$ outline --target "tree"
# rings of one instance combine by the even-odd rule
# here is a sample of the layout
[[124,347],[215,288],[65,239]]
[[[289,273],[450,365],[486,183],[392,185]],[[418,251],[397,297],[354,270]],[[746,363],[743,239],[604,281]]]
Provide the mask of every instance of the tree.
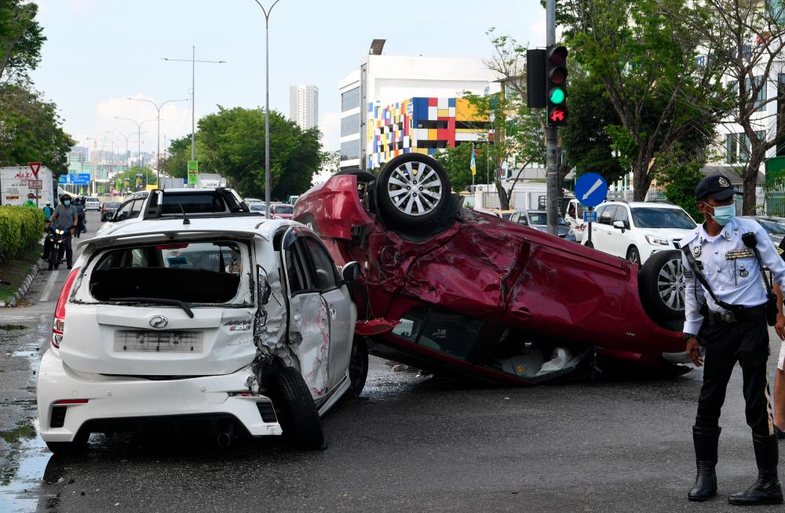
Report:
[[0,84],[0,165],[17,165],[32,161],[39,161],[51,169],[55,175],[67,173],[67,154],[75,142],[61,127],[61,121],[57,113],[55,104],[43,101],[39,94],[16,84]]
[[[449,148],[444,151],[437,154],[436,159],[442,166],[450,178],[451,186],[454,191],[458,191],[467,190],[472,183],[471,166],[471,162],[472,144],[464,143],[453,148]],[[489,154],[487,149],[488,145],[484,143],[479,143],[474,145],[477,174],[475,177],[475,182],[485,181],[479,177],[485,178],[485,168]]]
[[133,191],[144,190],[147,185],[157,185],[157,174],[151,168],[135,166],[117,175],[114,180],[114,188],[121,191]]
[[622,164],[626,163],[632,171],[636,200],[643,200],[658,171],[658,162],[673,153],[675,144],[686,139],[709,141],[715,125],[723,115],[727,104],[721,71],[715,67],[699,66],[696,60],[702,37],[685,20],[695,21],[708,15],[702,6],[679,0],[568,0],[560,6],[559,17],[566,28],[565,35],[567,45],[574,50],[572,55],[588,76],[602,85],[618,116],[619,125],[609,125],[606,129],[613,142],[613,147],[622,153]]
[[0,0],[0,82],[24,82],[28,81],[27,73],[35,68],[40,60],[40,51],[45,38],[41,27],[35,19],[38,11],[38,6],[34,3],[27,2],[22,0]]
[[694,190],[698,182],[705,177],[700,160],[679,155],[684,149],[684,145],[679,144],[676,150],[663,159],[659,164],[661,170],[658,176],[658,181],[664,185],[665,193],[668,200],[684,209],[698,222],[702,222],[703,216],[698,209],[695,199]]
[[[191,151],[191,135],[189,134],[178,139],[171,140],[167,153],[169,155],[162,162],[162,171],[168,175],[175,178],[187,178],[187,164],[190,159]],[[199,172],[205,172],[201,168]]]
[[[783,6],[782,2],[743,2],[728,0],[704,0],[702,4],[711,15],[707,24],[702,16],[694,15],[688,19],[689,29],[698,34],[702,41],[702,52],[705,56],[707,65],[721,70],[728,79],[732,103],[723,122],[741,153],[747,160],[739,166],[743,180],[743,214],[755,215],[757,177],[768,150],[772,148],[781,149],[785,141],[785,124],[782,120],[784,105],[785,85],[782,80],[772,77],[772,73],[782,73],[779,69],[785,47],[785,30]],[[765,115],[766,106],[776,102],[775,115]],[[778,94],[767,97],[766,90],[771,83]],[[735,155],[731,155],[729,162],[735,161]]]
[[[259,109],[246,109],[238,107],[227,109],[219,106],[219,112],[200,118],[198,137],[202,159],[210,168],[226,177],[229,184],[243,196],[263,197],[265,190],[265,159],[264,112]],[[303,130],[295,123],[276,111],[270,111],[270,145],[271,197],[282,199],[305,192],[310,186],[313,174],[319,169],[323,157],[320,148],[318,128]]]

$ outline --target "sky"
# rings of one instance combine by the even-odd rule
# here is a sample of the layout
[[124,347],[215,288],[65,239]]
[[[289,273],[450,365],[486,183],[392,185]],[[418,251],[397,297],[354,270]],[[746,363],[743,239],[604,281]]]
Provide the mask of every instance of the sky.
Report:
[[[127,143],[135,154],[138,129],[134,122],[114,119],[119,116],[142,122],[142,151],[155,152],[157,137],[156,104],[175,99],[161,107],[160,143],[191,133],[192,47],[196,46],[196,60],[227,61],[223,64],[195,63],[195,119],[218,111],[218,107],[259,108],[265,105],[265,17],[256,0],[36,0],[45,37],[40,66],[31,74],[36,88],[57,105],[66,130],[81,146],[123,152]],[[269,17],[269,107],[289,117],[289,85],[316,85],[319,90],[319,126],[324,150],[338,150],[340,100],[337,82],[359,66],[373,39],[387,39],[383,54],[490,58],[494,52],[487,31],[493,27],[497,35],[509,35],[524,45],[543,47],[545,43],[545,12],[538,0],[487,0],[483,2],[459,0],[398,0],[394,2],[373,2],[365,0],[278,0]],[[274,0],[259,0],[267,9]],[[183,59],[189,62],[166,61],[162,59]]]

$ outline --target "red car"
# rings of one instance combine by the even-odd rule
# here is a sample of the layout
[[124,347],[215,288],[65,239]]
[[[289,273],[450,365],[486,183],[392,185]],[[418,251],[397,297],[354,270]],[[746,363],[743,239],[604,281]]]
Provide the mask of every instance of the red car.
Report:
[[425,369],[455,372],[500,382],[537,383],[565,375],[600,355],[661,370],[687,371],[684,344],[680,337],[684,290],[679,251],[665,251],[654,256],[641,268],[621,259],[497,217],[462,208],[460,198],[451,194],[448,177],[436,161],[420,154],[408,154],[392,159],[377,176],[363,172],[336,174],[320,187],[312,189],[298,199],[293,217],[318,232],[338,265],[357,260],[363,268],[354,295],[358,310],[357,336],[364,337],[370,353]]
[[294,208],[292,205],[280,203],[270,205],[271,214],[270,218],[292,219],[293,215]]

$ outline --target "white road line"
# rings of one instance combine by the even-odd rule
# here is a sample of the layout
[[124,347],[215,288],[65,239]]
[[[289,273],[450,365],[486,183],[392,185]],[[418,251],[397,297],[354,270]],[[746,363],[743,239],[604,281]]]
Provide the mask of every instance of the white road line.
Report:
[[49,301],[54,285],[59,274],[59,270],[54,270],[52,271],[47,271],[50,273],[46,284],[43,292],[39,300],[39,303]]

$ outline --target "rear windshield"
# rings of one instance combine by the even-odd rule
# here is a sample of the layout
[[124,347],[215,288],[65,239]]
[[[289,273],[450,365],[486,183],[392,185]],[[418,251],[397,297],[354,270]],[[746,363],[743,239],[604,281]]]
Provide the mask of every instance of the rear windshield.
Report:
[[131,298],[173,299],[190,303],[228,303],[237,296],[243,270],[244,255],[249,254],[244,244],[234,241],[199,241],[144,245],[108,250],[101,255],[90,276],[90,291],[94,298],[101,301],[121,300]]
[[662,208],[640,207],[631,209],[633,219],[635,226],[642,228],[663,228],[692,229],[696,227],[695,222],[691,219],[687,213],[680,209],[672,208]]
[[274,207],[274,212],[280,214],[292,214],[293,212],[293,206],[291,205],[278,205]]
[[187,213],[205,213],[228,212],[227,208],[224,201],[219,195],[211,193],[206,193],[202,194],[189,192],[185,194],[178,194],[174,193],[164,194],[161,199],[161,214],[180,214],[183,210]]
[[531,224],[536,225],[547,225],[547,214],[539,212],[529,212],[528,214]]

